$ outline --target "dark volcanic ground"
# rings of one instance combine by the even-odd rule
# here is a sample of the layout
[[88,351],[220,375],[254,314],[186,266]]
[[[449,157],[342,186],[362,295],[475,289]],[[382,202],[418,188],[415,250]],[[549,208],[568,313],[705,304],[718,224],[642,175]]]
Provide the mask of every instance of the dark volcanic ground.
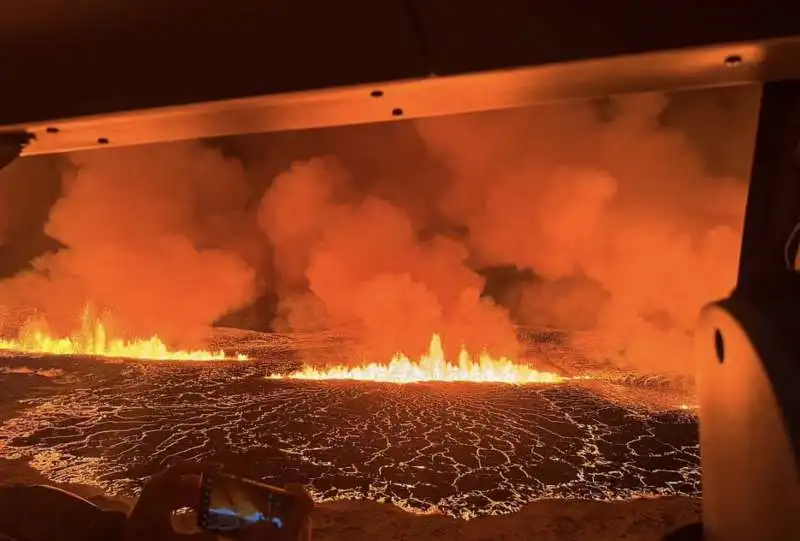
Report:
[[277,483],[308,482],[319,499],[362,498],[385,501],[419,511],[437,508],[448,515],[467,517],[516,511],[530,501],[545,498],[585,498],[611,500],[650,494],[698,496],[700,488],[698,435],[694,416],[680,411],[653,413],[638,407],[613,404],[585,386],[571,385],[515,386],[459,383],[402,385],[350,382],[275,381],[263,378],[276,364],[263,362],[214,363],[111,362],[92,359],[0,357],[0,406],[6,418],[0,429],[0,458],[24,458],[53,482],[94,484],[111,494],[131,494],[143,479],[174,459],[214,460],[239,473]]

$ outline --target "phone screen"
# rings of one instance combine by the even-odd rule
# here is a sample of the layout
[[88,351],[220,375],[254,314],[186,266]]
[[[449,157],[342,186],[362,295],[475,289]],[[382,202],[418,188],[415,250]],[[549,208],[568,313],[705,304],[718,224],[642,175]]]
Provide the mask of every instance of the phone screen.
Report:
[[207,531],[218,533],[232,532],[245,529],[259,522],[269,521],[278,528],[284,527],[291,510],[294,497],[283,489],[224,474],[215,474],[204,477],[202,510],[199,516],[200,527]]

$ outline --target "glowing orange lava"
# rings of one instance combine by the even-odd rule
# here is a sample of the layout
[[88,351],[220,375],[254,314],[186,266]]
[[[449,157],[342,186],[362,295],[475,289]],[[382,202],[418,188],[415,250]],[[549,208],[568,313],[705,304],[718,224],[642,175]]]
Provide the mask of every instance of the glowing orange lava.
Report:
[[17,352],[27,354],[60,355],[78,355],[149,360],[215,361],[230,360],[248,360],[246,355],[227,356],[224,351],[187,350],[170,350],[157,335],[144,339],[126,340],[109,338],[105,327],[102,322],[89,316],[88,312],[84,315],[82,329],[72,337],[56,338],[41,330],[24,328],[16,340],[0,339],[0,351]]
[[493,359],[487,354],[480,355],[477,362],[472,360],[468,352],[462,348],[458,356],[458,363],[454,364],[446,360],[439,335],[434,334],[431,340],[428,352],[415,362],[400,353],[396,354],[388,364],[371,363],[355,367],[335,366],[321,370],[306,366],[299,371],[288,375],[271,375],[270,379],[345,380],[355,380],[406,383],[434,381],[443,381],[492,382],[518,384],[541,383],[560,383],[567,379],[555,373],[538,371],[529,366],[517,364],[506,358]]

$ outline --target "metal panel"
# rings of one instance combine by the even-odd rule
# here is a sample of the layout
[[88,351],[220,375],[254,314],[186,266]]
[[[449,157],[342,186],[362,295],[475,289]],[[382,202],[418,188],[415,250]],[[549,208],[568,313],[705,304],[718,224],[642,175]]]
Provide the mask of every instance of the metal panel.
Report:
[[617,0],[613,2],[590,0],[564,0],[554,1],[532,0],[411,0],[420,26],[426,39],[427,59],[433,72],[441,75],[620,55],[716,44],[754,41],[800,34],[800,21],[787,15],[787,2],[740,0]]
[[800,374],[796,361],[796,348],[791,347],[794,333],[783,333],[781,327],[783,316],[769,310],[733,298],[718,305],[711,305],[704,310],[696,330],[702,478],[704,539],[711,541],[786,541],[800,537],[800,484],[798,480],[798,458],[792,441],[798,428],[796,410],[786,409],[787,405],[796,406],[796,387]]
[[800,76],[800,21],[766,2],[703,3],[686,0],[648,3],[626,1],[607,6],[588,0],[545,3],[531,0],[412,0],[269,1],[235,2],[216,0],[130,0],[117,2],[44,0],[0,2],[0,68],[4,81],[0,131],[29,131],[36,136],[24,153],[39,154],[116,145],[130,145],[192,138],[385,121],[519,106],[545,101],[603,96],[617,93],[724,85]]
[[[237,134],[322,127],[434,116],[512,107],[561,99],[596,97],[629,92],[737,84],[792,75],[800,78],[800,64],[794,61],[800,54],[800,39],[767,43],[723,46],[584,61],[457,76],[431,78],[229,100],[120,113],[6,125],[6,130],[29,130],[37,136],[25,150],[26,155],[61,152],[112,145],[118,146]],[[731,54],[744,59],[731,67],[725,63]],[[374,97],[376,89],[381,97]]]
[[[785,287],[780,277],[793,269],[797,252],[800,221],[800,80],[765,84],[762,96],[743,236],[737,293],[749,295],[769,293],[769,289]],[[774,294],[784,295],[779,288]]]
[[0,125],[243,97],[421,76],[427,73],[419,56],[414,30],[403,0],[341,0],[334,2],[306,0],[263,0],[241,1],[203,0],[119,0],[115,1],[7,0],[0,3],[0,71],[3,83]]

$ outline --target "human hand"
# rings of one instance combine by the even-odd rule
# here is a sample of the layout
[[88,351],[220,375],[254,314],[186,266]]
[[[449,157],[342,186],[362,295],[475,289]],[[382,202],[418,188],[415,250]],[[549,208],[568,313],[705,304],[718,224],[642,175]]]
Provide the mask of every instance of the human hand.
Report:
[[[148,480],[128,518],[126,532],[126,541],[165,540],[177,539],[186,540],[187,536],[176,533],[173,528],[171,518],[172,512],[178,509],[188,507],[195,508],[200,502],[202,475],[220,469],[220,464],[183,462],[171,466],[155,475]],[[197,534],[189,537],[194,540],[212,540],[216,538],[207,534]]]

